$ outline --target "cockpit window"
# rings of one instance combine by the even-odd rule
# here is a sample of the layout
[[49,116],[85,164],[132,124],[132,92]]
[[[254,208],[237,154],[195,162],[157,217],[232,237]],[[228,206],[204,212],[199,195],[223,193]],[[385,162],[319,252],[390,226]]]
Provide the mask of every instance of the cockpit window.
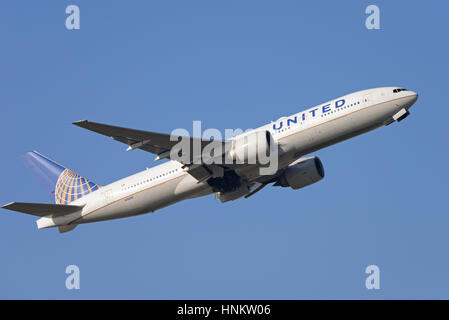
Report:
[[396,88],[398,89],[394,89],[393,92],[394,93],[398,93],[402,91],[407,91],[407,89],[403,88]]

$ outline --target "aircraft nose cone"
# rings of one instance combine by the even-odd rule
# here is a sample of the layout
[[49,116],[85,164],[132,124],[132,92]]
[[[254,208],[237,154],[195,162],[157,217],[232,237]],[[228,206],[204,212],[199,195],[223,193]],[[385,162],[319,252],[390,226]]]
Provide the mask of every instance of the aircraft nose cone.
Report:
[[407,103],[409,109],[417,100],[418,98],[418,93],[414,92],[415,91],[410,91],[411,95],[409,96],[407,100],[408,100]]

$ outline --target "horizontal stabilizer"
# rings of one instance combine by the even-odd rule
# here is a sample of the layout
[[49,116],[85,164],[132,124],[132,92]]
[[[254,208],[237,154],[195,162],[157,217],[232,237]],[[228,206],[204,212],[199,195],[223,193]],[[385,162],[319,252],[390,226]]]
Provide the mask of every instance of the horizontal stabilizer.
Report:
[[2,206],[2,208],[10,210],[24,213],[36,216],[43,217],[49,215],[54,215],[52,217],[61,216],[79,211],[83,208],[83,206],[67,205],[53,204],[33,203],[13,202]]

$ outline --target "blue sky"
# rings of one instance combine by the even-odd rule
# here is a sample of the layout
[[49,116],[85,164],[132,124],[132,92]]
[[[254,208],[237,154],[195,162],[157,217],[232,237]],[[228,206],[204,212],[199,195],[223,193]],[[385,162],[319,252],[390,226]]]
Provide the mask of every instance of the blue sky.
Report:
[[[0,209],[0,298],[226,299],[449,298],[449,258],[446,247],[449,240],[449,213],[447,209],[448,113],[446,102],[449,47],[447,41],[449,3],[440,1],[251,1],[6,1],[0,2],[0,104],[2,112],[1,205],[12,201],[51,202],[19,157],[33,148],[102,185],[154,165],[153,156],[140,150],[125,152],[127,146],[71,125],[73,121],[84,119],[167,133],[178,127],[192,130],[192,120],[201,120],[205,128],[250,128],[360,89],[394,85],[416,90],[421,96],[406,120],[316,152],[325,165],[326,179],[302,190],[268,187],[249,199],[222,204],[212,196],[182,202],[152,214],[126,219],[83,225],[62,236],[55,229],[37,230],[33,217]],[[81,11],[81,30],[69,31],[65,28],[65,7],[76,3]],[[365,7],[372,3],[380,7],[381,30],[365,29]],[[66,265],[77,264],[81,272],[81,290],[65,289]],[[365,289],[365,267],[372,264],[380,266],[380,291]]]

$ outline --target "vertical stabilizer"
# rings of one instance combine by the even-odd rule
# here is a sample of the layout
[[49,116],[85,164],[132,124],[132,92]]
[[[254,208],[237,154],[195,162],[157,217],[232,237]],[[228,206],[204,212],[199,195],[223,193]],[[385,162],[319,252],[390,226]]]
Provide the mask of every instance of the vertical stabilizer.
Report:
[[68,204],[98,189],[98,185],[79,175],[69,169],[42,155],[36,151],[25,153],[24,157],[25,161],[36,176],[44,188],[50,193],[56,204]]

